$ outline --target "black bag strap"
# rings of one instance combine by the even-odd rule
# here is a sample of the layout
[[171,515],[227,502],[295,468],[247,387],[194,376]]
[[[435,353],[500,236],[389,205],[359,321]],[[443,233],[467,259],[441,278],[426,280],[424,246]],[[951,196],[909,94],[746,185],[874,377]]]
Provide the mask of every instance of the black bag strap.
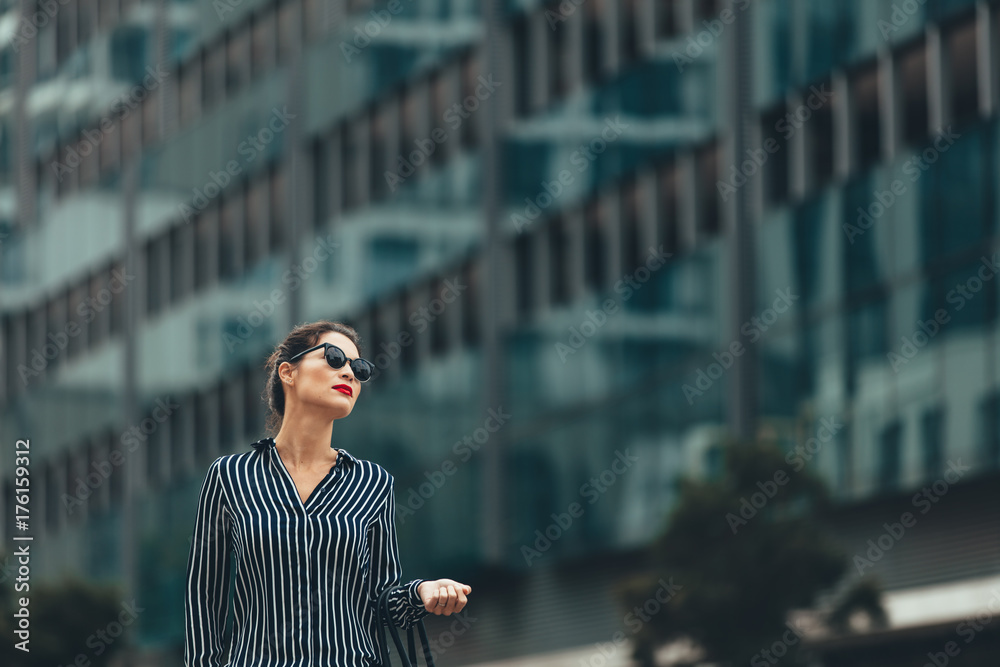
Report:
[[405,650],[397,627],[394,622],[390,612],[388,599],[391,591],[407,588],[401,585],[386,588],[379,596],[377,605],[378,629],[382,653],[381,659],[383,667],[391,667],[388,644],[385,640],[385,627],[388,627],[390,634],[400,656],[403,667],[418,667],[418,662],[415,647],[414,628],[419,632],[426,667],[435,667],[426,630],[421,618],[407,628],[407,642],[409,651]]

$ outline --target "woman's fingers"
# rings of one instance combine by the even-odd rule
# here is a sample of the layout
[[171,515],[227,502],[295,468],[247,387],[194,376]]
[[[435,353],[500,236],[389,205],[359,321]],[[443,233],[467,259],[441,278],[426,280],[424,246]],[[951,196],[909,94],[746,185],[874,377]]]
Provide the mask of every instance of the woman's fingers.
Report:
[[432,612],[437,615],[448,615],[461,611],[467,603],[467,593],[471,591],[471,587],[457,582],[450,583],[446,585],[438,585],[435,597],[431,602],[433,606]]

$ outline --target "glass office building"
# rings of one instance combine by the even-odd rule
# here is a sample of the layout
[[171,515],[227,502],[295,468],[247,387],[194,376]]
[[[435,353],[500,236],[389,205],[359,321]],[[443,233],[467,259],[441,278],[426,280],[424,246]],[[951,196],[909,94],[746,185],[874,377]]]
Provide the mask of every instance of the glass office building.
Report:
[[[908,665],[945,645],[961,618],[981,612],[974,592],[1000,588],[1000,368],[998,206],[1000,87],[1000,3],[982,0],[569,0],[559,3],[507,0],[488,12],[473,0],[47,0],[0,0],[0,432],[4,445],[30,437],[35,577],[75,572],[93,581],[126,581],[146,610],[134,629],[147,664],[181,664],[184,572],[198,491],[209,463],[264,436],[263,361],[295,323],[329,317],[354,324],[380,370],[349,419],[334,425],[334,443],[393,472],[404,579],[450,577],[474,586],[473,620],[440,653],[441,664],[537,664],[586,658],[624,626],[612,589],[640,568],[672,505],[676,474],[711,472],[722,431],[765,429],[793,447],[836,423],[808,464],[828,480],[838,502],[837,527],[848,554],[859,554],[908,508],[919,517],[910,535],[858,577],[879,577],[893,625],[858,642],[814,640],[822,665]],[[5,545],[13,544],[14,472],[4,462],[0,508]],[[965,652],[970,664],[997,664],[997,637],[985,631]],[[586,509],[546,547],[538,538],[576,500]],[[754,363],[730,370],[723,354],[738,341]],[[587,486],[627,453],[638,462],[601,484]],[[745,50],[735,47],[736,15],[750,22]],[[430,617],[431,633],[450,626]]]

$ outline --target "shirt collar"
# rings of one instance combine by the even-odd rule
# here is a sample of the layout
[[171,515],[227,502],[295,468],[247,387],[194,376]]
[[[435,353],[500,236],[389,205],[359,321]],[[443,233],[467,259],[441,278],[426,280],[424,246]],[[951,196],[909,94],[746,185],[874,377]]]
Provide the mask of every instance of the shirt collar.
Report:
[[[268,451],[274,448],[276,444],[273,437],[265,437],[251,444],[251,447],[258,452]],[[353,465],[357,463],[358,459],[351,454],[346,449],[336,448],[339,453],[338,458],[338,465],[342,458]]]

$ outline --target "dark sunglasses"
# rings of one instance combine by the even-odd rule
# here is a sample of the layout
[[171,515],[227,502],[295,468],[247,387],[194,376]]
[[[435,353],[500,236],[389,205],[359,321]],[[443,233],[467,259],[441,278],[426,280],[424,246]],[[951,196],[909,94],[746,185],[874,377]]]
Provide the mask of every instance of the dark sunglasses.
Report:
[[324,347],[324,355],[328,363],[332,368],[337,369],[343,367],[345,363],[350,362],[350,366],[356,378],[361,382],[365,382],[370,379],[374,371],[374,363],[362,358],[349,359],[341,348],[327,342],[310,348],[299,353],[290,358],[289,361],[293,361],[299,357],[307,353]]

